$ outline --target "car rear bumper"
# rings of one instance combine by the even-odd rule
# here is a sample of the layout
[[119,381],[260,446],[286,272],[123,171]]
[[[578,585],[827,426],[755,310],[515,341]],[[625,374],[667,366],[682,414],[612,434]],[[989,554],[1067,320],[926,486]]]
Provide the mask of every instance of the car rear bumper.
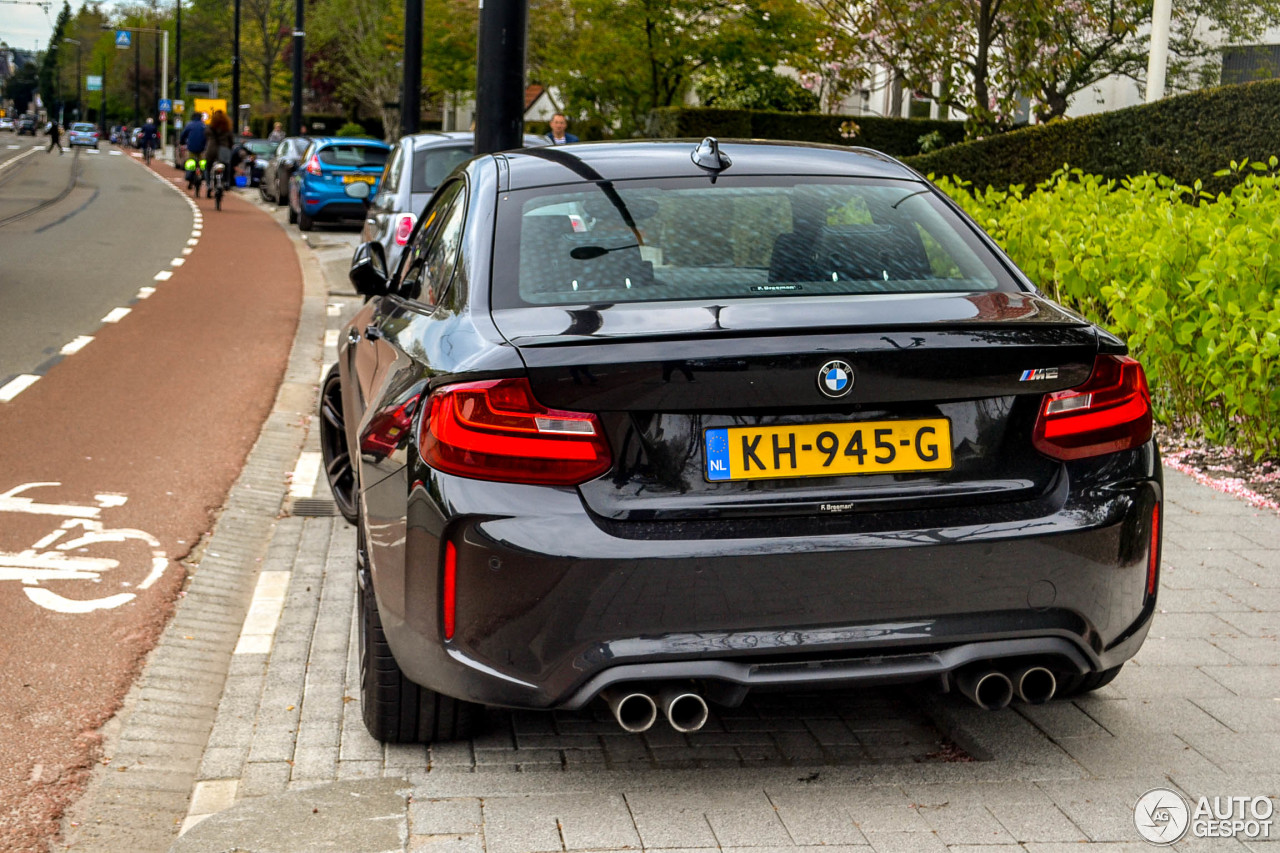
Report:
[[[1073,463],[1042,500],[994,508],[986,522],[861,532],[853,515],[845,532],[816,536],[681,536],[678,527],[661,537],[607,530],[585,510],[576,490],[491,484],[420,470],[424,480],[410,489],[407,468],[366,492],[367,506],[377,507],[396,490],[409,494],[408,529],[369,523],[372,576],[385,631],[398,663],[410,678],[445,694],[488,704],[535,708],[582,706],[611,683],[701,678],[712,696],[757,687],[875,684],[938,680],[944,688],[955,669],[983,661],[1041,663],[1063,672],[1081,673],[1113,668],[1135,654],[1149,628],[1156,597],[1147,593],[1152,510],[1163,495],[1155,444],[1124,456],[1126,465]],[[456,548],[456,635],[443,639],[441,562],[446,541]]]
[[343,195],[342,200],[310,197],[303,195],[302,200],[303,211],[315,219],[365,219],[367,208],[362,202],[354,202]]

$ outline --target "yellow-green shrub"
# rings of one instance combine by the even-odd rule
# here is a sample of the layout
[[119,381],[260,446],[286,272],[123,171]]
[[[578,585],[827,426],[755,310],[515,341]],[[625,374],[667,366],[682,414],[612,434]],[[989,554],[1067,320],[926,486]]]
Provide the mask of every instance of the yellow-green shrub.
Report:
[[1162,176],[1146,174],[1116,182],[1064,168],[1029,193],[1022,187],[976,192],[965,182],[941,180],[937,184],[960,203],[1047,295],[1077,310],[1126,339],[1147,370],[1160,418],[1221,444],[1236,444],[1259,453],[1280,451],[1280,181],[1274,156],[1268,164],[1234,164],[1220,174],[1244,179],[1229,192],[1210,197],[1198,182],[1188,188]]

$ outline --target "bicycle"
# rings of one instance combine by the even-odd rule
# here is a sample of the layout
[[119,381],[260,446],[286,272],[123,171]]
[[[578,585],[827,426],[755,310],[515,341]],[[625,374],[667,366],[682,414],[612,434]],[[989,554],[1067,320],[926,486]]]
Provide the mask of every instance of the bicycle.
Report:
[[145,164],[150,166],[153,157],[154,147],[150,144],[143,144],[143,155]]
[[215,201],[215,208],[221,211],[222,200],[224,192],[228,167],[222,161],[216,161],[211,168],[210,183],[210,192],[214,195]]
[[[104,509],[122,506],[128,499],[121,494],[95,494],[96,506],[44,503],[19,495],[31,488],[61,486],[59,482],[37,482],[22,484],[0,494],[0,511],[63,517],[62,524],[21,552],[0,551],[0,581],[19,581],[29,601],[39,606],[58,613],[77,614],[118,607],[135,599],[137,592],[122,591],[98,597],[78,598],[60,593],[85,589],[79,583],[100,584],[105,573],[122,589],[147,590],[163,575],[169,561],[158,540],[146,531],[128,528],[106,528],[98,518]],[[133,578],[141,567],[145,567],[145,575],[137,584],[124,577],[134,570]],[[104,556],[83,555],[91,548],[101,549],[108,546]],[[79,535],[66,538],[76,527],[81,529]]]

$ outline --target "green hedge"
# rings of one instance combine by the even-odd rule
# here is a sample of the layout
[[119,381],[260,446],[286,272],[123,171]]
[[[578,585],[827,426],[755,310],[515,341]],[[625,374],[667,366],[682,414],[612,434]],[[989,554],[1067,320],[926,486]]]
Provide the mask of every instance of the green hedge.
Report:
[[1117,182],[1079,172],[1060,171],[1033,190],[979,190],[939,179],[939,187],[956,199],[1050,297],[1072,307],[1123,337],[1145,367],[1160,419],[1219,444],[1272,455],[1280,452],[1280,263],[1280,159],[1273,157],[1267,163],[1235,164],[1228,171],[1236,186],[1215,197],[1162,176],[1147,174]]
[[[362,126],[365,134],[376,139],[384,139],[384,129],[381,119],[352,119],[344,115],[324,114],[304,114],[302,124],[308,128],[309,134],[320,136],[335,136],[342,127],[352,121]],[[280,121],[287,134],[290,126],[290,114],[277,115],[269,114],[251,117],[250,126],[255,136],[265,138],[270,132],[275,122]]]
[[720,138],[749,138],[787,140],[870,147],[894,156],[907,156],[920,152],[920,138],[933,132],[939,133],[946,144],[954,144],[964,138],[963,123],[950,121],[758,111],[709,108],[664,107],[649,112],[646,125],[646,135],[655,138],[698,138],[709,136]]
[[925,174],[959,177],[979,187],[1033,186],[1044,181],[1066,164],[1090,174],[1117,180],[1147,172],[1168,175],[1180,184],[1191,185],[1199,178],[1212,193],[1227,190],[1239,181],[1239,175],[1211,176],[1230,160],[1263,161],[1280,151],[1280,79],[1203,90],[1150,104],[1031,127],[909,158],[908,163]]

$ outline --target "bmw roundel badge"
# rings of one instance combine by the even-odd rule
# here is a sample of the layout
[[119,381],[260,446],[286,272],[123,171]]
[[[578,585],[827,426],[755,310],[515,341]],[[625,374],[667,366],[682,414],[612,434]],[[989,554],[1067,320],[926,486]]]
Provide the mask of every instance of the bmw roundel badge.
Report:
[[826,363],[820,369],[818,379],[818,387],[823,394],[831,398],[839,398],[848,394],[852,389],[854,382],[854,375],[852,367],[846,361],[834,360]]

